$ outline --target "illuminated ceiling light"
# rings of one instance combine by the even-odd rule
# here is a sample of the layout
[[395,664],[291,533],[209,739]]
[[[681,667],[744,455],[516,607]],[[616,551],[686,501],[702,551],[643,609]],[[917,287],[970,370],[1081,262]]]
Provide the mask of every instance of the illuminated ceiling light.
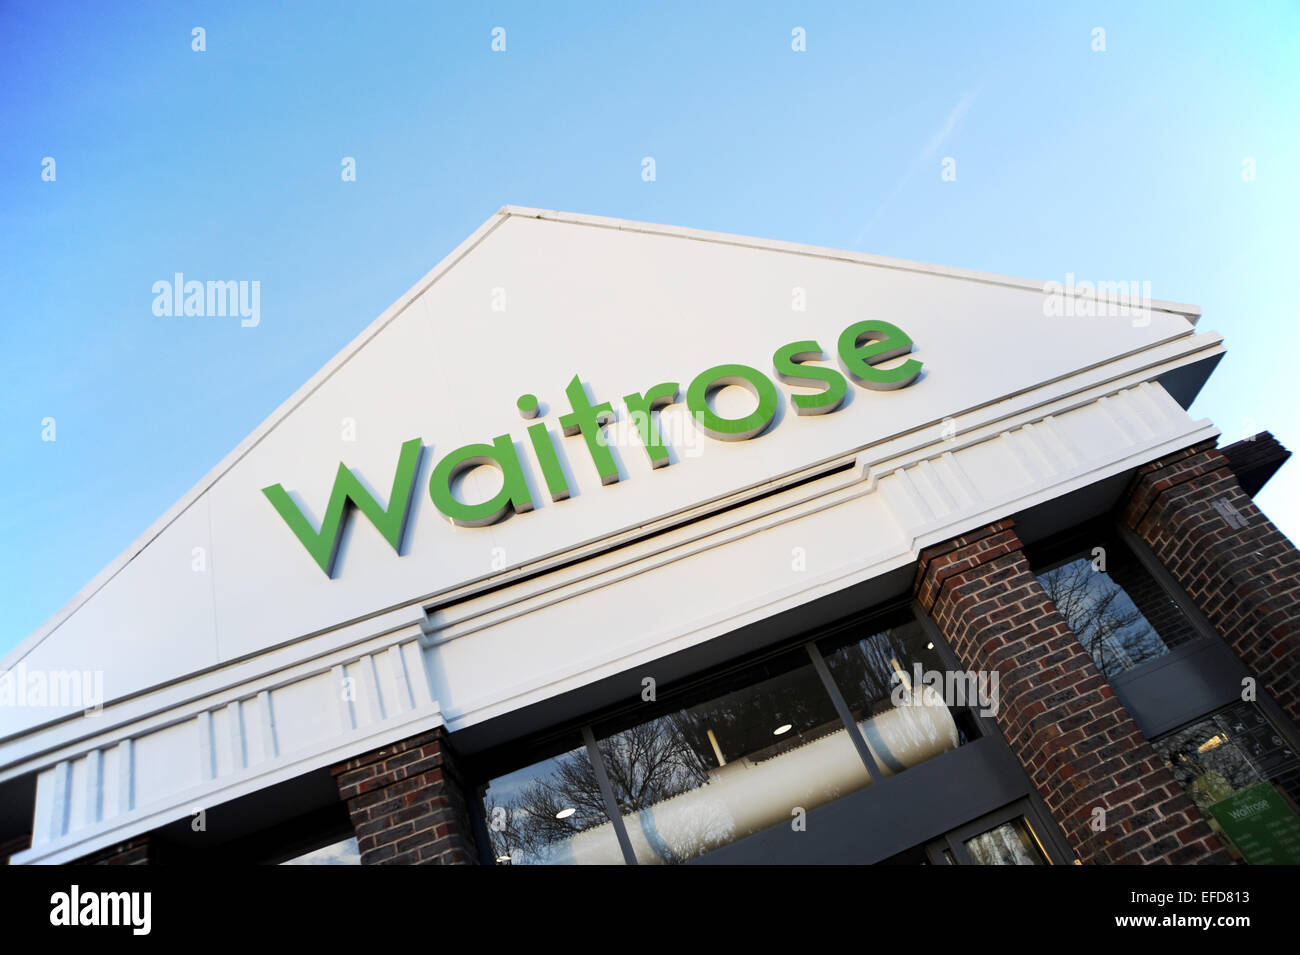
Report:
[[576,813],[576,809],[571,807],[563,809],[556,814],[555,819],[565,819]]
[[786,723],[778,727],[773,731],[773,735],[782,735],[788,732],[792,729],[792,724]]
[[929,650],[933,650],[934,646],[933,642],[931,642],[927,644],[927,649]]

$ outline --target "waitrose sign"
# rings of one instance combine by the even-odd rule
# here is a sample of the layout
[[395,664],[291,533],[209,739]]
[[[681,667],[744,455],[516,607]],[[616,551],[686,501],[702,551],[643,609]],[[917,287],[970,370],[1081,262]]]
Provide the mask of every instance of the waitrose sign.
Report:
[[[811,340],[792,342],[776,350],[772,362],[777,380],[812,391],[789,396],[796,415],[830,414],[842,407],[851,381],[856,385],[871,390],[893,390],[911,385],[919,377],[923,363],[913,358],[888,369],[880,365],[913,352],[913,341],[904,331],[885,321],[869,320],[851,324],[838,337],[836,354],[841,370],[812,363],[825,359],[821,345]],[[433,504],[455,525],[471,527],[491,525],[511,513],[526,513],[534,507],[525,470],[530,464],[518,455],[509,433],[449,451],[433,468],[428,489]],[[387,505],[383,507],[348,468],[340,462],[321,526],[315,529],[280,483],[262,489],[264,495],[323,572],[331,577],[344,524],[353,508],[361,512],[399,554],[423,447],[420,437],[402,443]],[[776,416],[781,398],[777,387],[764,371],[742,364],[722,364],[699,373],[686,388],[685,403],[694,425],[710,439],[741,442],[765,433]],[[603,486],[618,482],[620,472],[603,430],[615,420],[610,402],[592,402],[576,374],[564,390],[571,410],[557,419],[564,437],[580,437]],[[623,397],[630,420],[653,469],[668,466],[671,460],[653,413],[679,401],[680,384],[671,380]],[[570,492],[552,431],[540,420],[525,429],[550,500],[557,502],[569,499]],[[457,498],[452,487],[460,476],[480,466],[492,466],[502,474],[502,488],[489,500],[472,503]],[[729,385],[746,389],[757,403],[751,412],[739,418],[722,417],[708,402],[709,395]],[[528,420],[539,418],[538,398],[527,393],[516,400],[519,413]]]

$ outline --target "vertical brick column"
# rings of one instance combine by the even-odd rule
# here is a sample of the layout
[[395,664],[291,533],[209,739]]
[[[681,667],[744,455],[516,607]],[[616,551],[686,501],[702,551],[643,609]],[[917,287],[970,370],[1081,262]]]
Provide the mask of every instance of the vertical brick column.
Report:
[[478,858],[467,806],[467,791],[460,776],[445,729],[438,728],[332,766],[342,800],[346,801],[358,840],[362,864],[474,864]]
[[[915,587],[918,600],[934,620],[966,669],[998,673],[999,695],[996,723],[1083,863],[1197,863],[1229,861],[1215,836],[1111,689],[1029,567],[1011,521],[1004,520],[930,548],[921,553]],[[1105,811],[1105,828],[1093,827],[1097,807]]]
[[1300,724],[1300,550],[1265,517],[1242,489],[1223,454],[1206,441],[1143,466],[1135,476],[1123,508],[1124,520],[1156,555],[1278,704]]

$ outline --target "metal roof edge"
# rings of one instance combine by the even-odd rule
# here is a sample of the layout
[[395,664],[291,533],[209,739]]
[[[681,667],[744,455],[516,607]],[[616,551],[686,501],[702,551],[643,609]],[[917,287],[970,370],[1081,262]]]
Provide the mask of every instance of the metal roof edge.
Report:
[[[510,205],[504,205],[498,214],[653,234],[840,260],[896,270],[916,272],[938,276],[1017,288],[1042,293],[1051,282],[967,269],[957,268],[828,247],[691,228],[601,216]],[[1194,305],[1154,299],[1149,303],[1152,308],[1186,317],[1194,326],[1202,313],[1201,307]],[[1078,296],[1084,295],[1077,288],[1062,286]],[[1097,300],[1107,300],[1098,298],[1094,290],[1092,297]]]

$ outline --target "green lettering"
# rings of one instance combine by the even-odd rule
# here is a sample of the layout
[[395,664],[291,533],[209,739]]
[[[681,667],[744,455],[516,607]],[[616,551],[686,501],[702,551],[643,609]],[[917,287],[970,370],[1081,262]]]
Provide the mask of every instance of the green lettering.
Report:
[[559,419],[564,435],[573,436],[581,432],[593,462],[600,476],[602,485],[616,483],[619,479],[618,468],[613,456],[606,444],[601,428],[615,420],[610,403],[591,404],[579,377],[575,375],[565,390],[573,411]]
[[896,368],[886,369],[874,367],[888,360],[910,353],[913,348],[912,340],[900,329],[885,321],[869,320],[853,324],[842,332],[838,341],[838,356],[842,369],[858,384],[874,390],[892,390],[908,386],[918,377],[922,369],[922,363],[912,358]]
[[[724,364],[708,369],[695,377],[688,389],[687,400],[688,410],[699,427],[709,436],[719,440],[735,441],[748,439],[763,433],[775,416],[779,406],[779,393],[770,379],[759,370],[742,364]],[[726,419],[715,413],[707,402],[707,394],[729,385],[735,385],[745,388],[757,399],[755,411],[740,419]]]
[[544,423],[530,425],[527,429],[535,454],[541,467],[546,484],[552,500],[556,502],[570,498],[570,490],[549,432]]
[[361,511],[379,531],[395,550],[399,552],[408,513],[412,490],[422,448],[421,439],[408,440],[402,445],[387,508],[382,508],[369,492],[344,464],[340,463],[320,530],[315,530],[279,483],[261,489],[266,497],[327,576],[331,576],[342,530],[350,505]]
[[652,413],[677,401],[679,386],[675,381],[656,385],[643,394],[632,393],[624,396],[624,401],[628,408],[652,467],[656,469],[670,464],[670,455],[667,447],[663,445],[661,435]]
[[795,394],[791,396],[791,403],[798,415],[825,414],[835,411],[842,405],[847,393],[847,381],[836,369],[813,366],[805,367],[801,363],[808,361],[822,361],[824,357],[821,347],[814,341],[803,341],[785,345],[774,354],[773,363],[778,379],[784,383],[812,386],[820,382],[823,386],[819,392],[812,394]]
[[[430,478],[429,492],[434,505],[455,524],[462,526],[486,526],[502,518],[511,507],[517,514],[532,511],[533,505],[525,477],[511,438],[508,434],[495,437],[491,444],[471,444],[452,451],[437,463]],[[456,498],[451,489],[452,482],[462,474],[484,465],[492,465],[502,472],[503,486],[492,499],[478,504],[467,504]]]

